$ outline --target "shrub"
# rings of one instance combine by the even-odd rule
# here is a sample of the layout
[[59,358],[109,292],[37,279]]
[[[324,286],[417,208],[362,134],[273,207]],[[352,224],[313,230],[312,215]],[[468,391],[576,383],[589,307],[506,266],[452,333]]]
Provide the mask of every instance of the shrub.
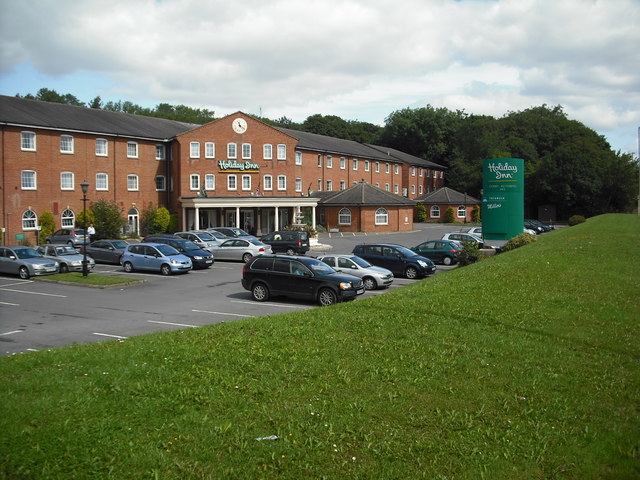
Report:
[[466,241],[462,242],[463,248],[459,255],[458,261],[460,266],[468,265],[480,261],[481,257],[478,243]]
[[472,213],[472,222],[477,223],[479,223],[481,219],[481,210],[479,206],[477,205],[476,204],[473,208]]
[[[85,214],[85,210],[80,210],[76,216],[75,223],[76,228],[83,228],[92,224],[96,225],[95,224],[95,215],[91,209],[87,209]],[[86,224],[85,221],[85,215],[86,217]]]
[[426,220],[427,216],[427,212],[426,208],[424,204],[420,203],[416,205],[414,215],[414,221],[419,222],[423,222]]
[[454,210],[451,206],[446,211],[443,219],[443,223],[454,223],[455,219],[455,215]]
[[51,211],[47,210],[40,215],[39,222],[40,227],[41,225],[40,237],[40,241],[43,242],[46,237],[54,233],[56,229],[55,219]]
[[501,249],[501,251],[507,251],[512,250],[536,241],[536,237],[528,233],[523,233],[519,235],[510,239]]
[[569,218],[568,223],[569,226],[574,226],[585,222],[586,220],[584,216],[580,215],[574,215]]
[[171,223],[171,216],[168,210],[164,207],[156,208],[153,203],[149,203],[142,213],[141,220],[141,231],[142,235],[162,233],[166,233]]
[[92,209],[94,216],[94,225],[96,230],[95,239],[111,238],[119,239],[123,228],[126,222],[123,216],[122,210],[114,201],[98,200],[92,205]]
[[305,224],[301,226],[295,225],[297,226],[289,225],[285,226],[283,230],[302,231],[306,231],[311,239],[311,237],[315,237],[317,236],[317,232],[311,225]]

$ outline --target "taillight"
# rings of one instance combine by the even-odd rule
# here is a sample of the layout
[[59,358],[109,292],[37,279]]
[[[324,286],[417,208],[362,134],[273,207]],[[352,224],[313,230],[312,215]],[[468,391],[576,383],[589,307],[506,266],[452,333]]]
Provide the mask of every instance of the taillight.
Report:
[[262,247],[260,247],[259,250],[259,252],[263,252],[266,250]]
[[298,241],[297,245],[300,246],[301,246],[301,240],[298,240]]

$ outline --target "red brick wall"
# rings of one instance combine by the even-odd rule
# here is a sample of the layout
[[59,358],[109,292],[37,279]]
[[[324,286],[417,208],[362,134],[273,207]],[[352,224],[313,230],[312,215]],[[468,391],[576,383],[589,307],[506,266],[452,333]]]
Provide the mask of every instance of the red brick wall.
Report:
[[[350,206],[346,207],[342,206],[330,206],[322,208],[325,225],[328,230],[337,228],[341,232],[380,232],[409,231],[413,229],[413,207],[409,206],[394,207],[388,206],[383,206],[388,211],[388,224],[384,225],[375,225],[375,214],[379,207],[375,206],[366,206],[360,207]],[[351,212],[351,225],[339,225],[339,212],[344,208],[348,208]]]

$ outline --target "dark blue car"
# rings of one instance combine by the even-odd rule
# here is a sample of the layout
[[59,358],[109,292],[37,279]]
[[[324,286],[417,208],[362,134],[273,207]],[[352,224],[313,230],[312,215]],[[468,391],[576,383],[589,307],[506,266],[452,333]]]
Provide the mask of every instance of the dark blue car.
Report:
[[435,273],[436,267],[434,263],[427,258],[422,256],[403,246],[394,244],[364,244],[355,246],[352,253],[362,258],[374,265],[388,269],[396,276],[403,276],[410,279],[421,278]]

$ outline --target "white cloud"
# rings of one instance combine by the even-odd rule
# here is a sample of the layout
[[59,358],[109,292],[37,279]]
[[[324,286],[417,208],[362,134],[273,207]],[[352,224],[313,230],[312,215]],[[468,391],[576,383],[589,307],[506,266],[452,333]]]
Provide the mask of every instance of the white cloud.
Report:
[[[634,139],[640,120],[640,101],[639,2],[635,0],[462,0],[318,0],[311,2],[292,0],[247,0],[243,2],[184,0],[35,0],[28,2],[0,0],[0,77],[2,94],[36,93],[22,88],[35,80],[21,77],[31,64],[45,83],[38,86],[75,94],[125,100],[151,106],[163,102],[213,109],[219,115],[241,110],[274,118],[285,116],[299,122],[316,112],[378,123],[395,110],[429,104],[495,116],[541,104],[562,105],[569,115],[606,135],[626,128]],[[618,142],[618,148],[628,148],[630,137]],[[77,83],[91,78],[95,86]]]

